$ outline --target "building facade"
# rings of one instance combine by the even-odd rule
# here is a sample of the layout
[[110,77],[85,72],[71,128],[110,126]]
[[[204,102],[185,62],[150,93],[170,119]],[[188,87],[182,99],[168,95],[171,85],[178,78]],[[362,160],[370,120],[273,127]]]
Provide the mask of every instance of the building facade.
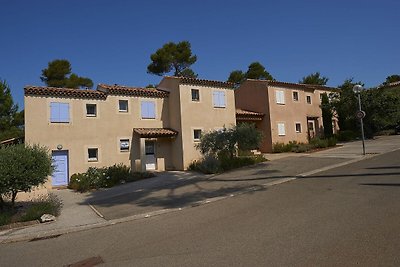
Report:
[[185,170],[193,160],[197,159],[201,156],[195,147],[203,132],[235,125],[235,106],[233,85],[229,83],[206,80],[172,77],[164,77],[157,89],[128,87],[129,86],[99,84],[96,90],[87,90],[30,86],[25,87],[25,143],[45,145],[51,151],[55,167],[55,171],[47,187],[67,185],[72,174],[86,171],[90,167],[101,167],[122,163],[137,171]]
[[[248,79],[235,91],[235,100],[236,106],[239,110],[238,117],[242,121],[251,121],[255,122],[257,128],[261,130],[264,136],[260,151],[265,153],[272,152],[273,143],[286,143],[293,141],[307,143],[310,138],[319,137],[323,135],[323,129],[322,112],[320,107],[321,103],[322,94],[336,91],[336,89],[324,86],[301,84],[261,80],[252,80]],[[334,117],[333,123],[334,129],[337,130],[337,122]]]

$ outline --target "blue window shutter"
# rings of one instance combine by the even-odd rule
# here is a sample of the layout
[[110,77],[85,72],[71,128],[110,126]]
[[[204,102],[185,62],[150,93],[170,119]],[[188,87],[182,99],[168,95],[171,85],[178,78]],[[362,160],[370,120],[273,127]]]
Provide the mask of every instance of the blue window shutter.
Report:
[[50,122],[58,122],[59,120],[59,103],[53,102],[51,102],[50,105]]
[[141,117],[143,118],[147,118],[147,113],[148,115],[147,108],[147,102],[142,101],[141,104]]
[[155,102],[148,102],[149,106],[148,104],[148,116],[149,114],[148,118],[153,118],[157,117],[155,115]]
[[220,107],[224,107],[226,106],[225,103],[225,93],[224,91],[220,91],[219,94]]
[[214,91],[213,94],[213,101],[214,107],[218,107],[219,105],[219,95],[218,93],[220,92]]
[[59,111],[60,116],[59,118],[59,122],[69,122],[69,103],[59,103],[59,105],[60,109],[59,107],[60,113]]

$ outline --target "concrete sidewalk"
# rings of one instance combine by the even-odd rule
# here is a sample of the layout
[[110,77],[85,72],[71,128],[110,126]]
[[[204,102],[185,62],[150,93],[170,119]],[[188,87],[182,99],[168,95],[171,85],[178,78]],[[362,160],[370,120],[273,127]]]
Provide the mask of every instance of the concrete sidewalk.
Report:
[[267,154],[266,156],[270,161],[263,163],[218,175],[206,175],[190,172],[168,172],[160,173],[157,177],[84,194],[76,193],[70,190],[52,190],[64,201],[64,207],[61,215],[56,222],[35,225],[25,228],[13,229],[0,232],[0,243],[32,239],[105,226],[173,211],[178,211],[183,208],[191,207],[240,194],[252,193],[256,190],[267,190],[269,186],[292,180],[297,176],[306,176],[321,171],[371,157],[375,155],[392,151],[400,148],[400,136],[389,136],[366,141],[367,155],[362,155],[361,142],[344,143],[340,147],[313,153],[303,153]]

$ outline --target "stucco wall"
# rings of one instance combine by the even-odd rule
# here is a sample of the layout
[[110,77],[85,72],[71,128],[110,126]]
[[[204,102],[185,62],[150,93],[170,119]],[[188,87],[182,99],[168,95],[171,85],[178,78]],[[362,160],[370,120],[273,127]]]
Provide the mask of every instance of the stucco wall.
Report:
[[[25,96],[25,139],[27,143],[38,143],[46,146],[51,150],[57,150],[57,145],[62,145],[62,150],[68,150],[69,166],[69,177],[74,173],[86,171],[88,167],[92,166],[99,167],[122,163],[129,166],[131,162],[135,147],[132,144],[133,128],[156,128],[165,127],[168,122],[168,106],[164,98],[152,98],[121,96],[116,96],[110,95],[106,100],[41,97]],[[58,102],[69,103],[70,107],[70,123],[51,123],[49,118],[50,116],[50,102]],[[140,111],[141,100],[152,101],[156,102],[156,119],[142,119]],[[87,148],[99,148],[98,162],[89,162],[87,158]],[[86,104],[97,104],[97,117],[86,117]],[[130,151],[120,151],[120,139],[130,139]],[[118,100],[128,100],[128,112],[119,112]],[[161,154],[165,155],[170,152],[161,145],[160,150]]]

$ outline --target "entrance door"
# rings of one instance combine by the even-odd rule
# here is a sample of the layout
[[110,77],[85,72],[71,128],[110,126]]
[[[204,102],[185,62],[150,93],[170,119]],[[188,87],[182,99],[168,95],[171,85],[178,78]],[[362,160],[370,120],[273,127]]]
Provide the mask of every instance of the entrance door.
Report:
[[308,127],[308,131],[309,139],[315,138],[316,134],[315,125],[315,121],[313,120],[308,120],[308,124],[307,122]]
[[145,166],[146,170],[156,170],[156,165],[155,146],[155,141],[152,141],[148,140],[150,141],[145,141],[145,161],[146,159]]
[[53,175],[52,178],[52,185],[55,186],[63,186],[68,185],[68,151],[53,151],[52,154],[52,158],[54,169]]

